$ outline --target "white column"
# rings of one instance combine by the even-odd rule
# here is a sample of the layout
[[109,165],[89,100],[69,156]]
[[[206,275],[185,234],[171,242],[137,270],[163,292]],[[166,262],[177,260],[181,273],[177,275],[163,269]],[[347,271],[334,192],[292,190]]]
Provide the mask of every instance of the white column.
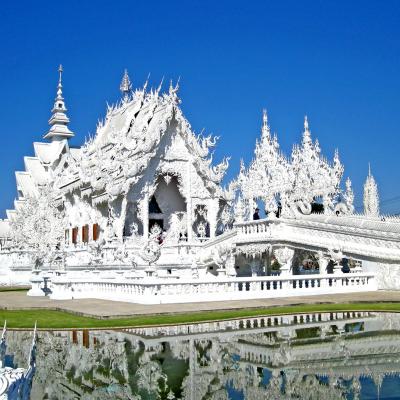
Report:
[[148,238],[149,234],[149,199],[148,188],[145,188],[145,193],[143,201],[144,202],[143,207],[143,234],[146,239]]
[[229,276],[234,277],[236,276],[235,261],[235,254],[233,250],[226,261],[226,274]]
[[93,241],[93,224],[94,223],[90,222],[88,224],[88,241],[89,243]]
[[188,181],[187,190],[186,202],[187,214],[187,237],[188,243],[192,241],[193,234],[192,227],[192,204],[191,173],[191,161],[190,158],[187,164],[187,183]]
[[330,261],[330,257],[326,255],[321,251],[320,251],[315,255],[317,255],[319,266],[319,273],[322,274],[326,274],[328,273],[327,268]]
[[265,276],[269,276],[268,275],[271,271],[271,259],[272,249],[270,246],[266,252],[266,258],[264,264],[264,268]]
[[123,238],[125,223],[127,211],[127,203],[128,205],[127,195],[124,195],[123,199],[121,203],[121,208],[119,220],[119,225],[118,229],[117,236],[122,242],[123,240]]
[[218,199],[211,199],[209,202],[208,212],[207,215],[209,224],[210,234],[210,238],[214,238],[216,233],[217,224],[218,204]]

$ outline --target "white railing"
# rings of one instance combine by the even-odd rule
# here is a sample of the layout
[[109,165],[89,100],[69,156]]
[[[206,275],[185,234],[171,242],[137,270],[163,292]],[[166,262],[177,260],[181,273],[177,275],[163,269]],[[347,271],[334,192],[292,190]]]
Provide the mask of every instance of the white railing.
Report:
[[279,220],[269,220],[263,219],[261,220],[253,221],[249,221],[241,223],[235,224],[236,228],[241,235],[245,235],[264,234],[270,232],[270,226],[274,224],[279,222]]
[[51,281],[52,299],[95,298],[147,304],[199,302],[282,297],[342,293],[372,291],[377,289],[374,274],[367,273],[353,274],[340,274],[276,277],[229,278],[204,281],[199,279],[169,281],[158,278],[143,278],[131,280],[127,279],[102,279],[97,277],[77,279],[55,278]]
[[[325,221],[316,220],[312,217],[303,219],[280,219],[249,221],[236,224],[237,234],[236,241],[238,245],[250,243],[265,242],[286,243],[293,247],[300,246],[307,246],[325,251],[333,247],[340,248],[345,255],[372,258],[381,262],[389,261],[398,263],[400,259],[400,235],[393,230],[383,231],[375,231],[361,226],[361,221],[359,227],[347,226],[345,218],[329,219]],[[342,220],[344,225],[339,225]]]

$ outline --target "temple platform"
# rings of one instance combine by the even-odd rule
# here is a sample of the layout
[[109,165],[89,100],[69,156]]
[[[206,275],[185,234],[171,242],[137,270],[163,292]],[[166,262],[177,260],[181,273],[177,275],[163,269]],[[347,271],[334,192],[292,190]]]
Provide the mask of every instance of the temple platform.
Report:
[[282,298],[259,299],[228,301],[206,302],[149,305],[94,299],[60,300],[53,300],[47,297],[28,297],[24,291],[6,292],[0,292],[0,309],[15,310],[44,309],[65,311],[80,315],[99,318],[112,318],[147,315],[187,313],[206,311],[245,309],[250,309],[307,304],[332,304],[358,302],[400,302],[400,291],[384,291],[380,290],[371,292],[353,293],[347,293],[326,295],[301,296]]

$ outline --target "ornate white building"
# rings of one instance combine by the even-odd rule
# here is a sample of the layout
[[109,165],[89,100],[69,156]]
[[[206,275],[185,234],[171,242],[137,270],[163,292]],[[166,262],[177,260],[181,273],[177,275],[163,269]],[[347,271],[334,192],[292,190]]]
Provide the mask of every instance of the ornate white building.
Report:
[[400,287],[400,221],[393,217],[379,218],[377,186],[370,173],[367,180],[364,201],[367,213],[361,215],[355,214],[353,204],[354,196],[350,179],[340,186],[344,170],[336,150],[332,163],[323,157],[317,140],[313,141],[306,116],[301,144],[295,145],[289,158],[280,151],[277,137],[271,134],[267,116],[264,111],[260,142],[256,143],[254,158],[247,169],[242,162],[239,175],[224,188],[221,183],[227,170],[229,157],[216,166],[212,161],[212,150],[218,138],[195,134],[182,112],[176,86],[171,83],[167,92],[162,92],[162,86],[149,90],[146,85],[134,91],[126,70],[121,83],[122,98],[115,106],[108,106],[106,117],[98,123],[95,135],[78,148],[69,146],[69,139],[73,137],[62,90],[62,70],[61,66],[57,93],[45,142],[34,142],[34,157],[25,157],[25,171],[16,173],[18,197],[15,201],[15,209],[7,211],[7,220],[0,221],[0,281],[4,284],[32,284],[30,295],[49,295],[55,299],[93,297],[149,303],[215,300],[374,290]]

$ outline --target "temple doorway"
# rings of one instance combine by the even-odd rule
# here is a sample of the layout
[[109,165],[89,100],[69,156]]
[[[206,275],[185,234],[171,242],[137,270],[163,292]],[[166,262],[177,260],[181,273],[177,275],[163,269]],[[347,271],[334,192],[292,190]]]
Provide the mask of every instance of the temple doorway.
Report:
[[162,230],[167,231],[170,227],[171,216],[177,213],[186,212],[186,203],[178,188],[178,180],[176,176],[170,177],[167,181],[162,177],[160,176],[157,181],[157,187],[149,202],[149,232],[156,223]]

